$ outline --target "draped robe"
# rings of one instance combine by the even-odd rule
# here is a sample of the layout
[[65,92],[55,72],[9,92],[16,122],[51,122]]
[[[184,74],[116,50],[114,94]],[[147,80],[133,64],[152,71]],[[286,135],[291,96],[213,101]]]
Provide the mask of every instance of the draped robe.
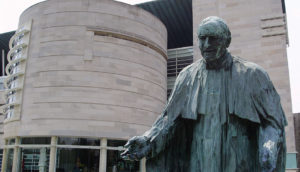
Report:
[[[267,156],[271,156],[269,165],[274,167],[276,172],[280,172],[285,170],[285,157],[286,151],[285,142],[284,127],[287,123],[280,102],[280,98],[266,72],[256,64],[248,62],[240,58],[232,56],[228,53],[214,66],[207,64],[203,58],[183,69],[177,78],[173,89],[164,111],[158,118],[150,130],[143,135],[148,138],[151,149],[147,162],[147,172],[260,172],[265,170],[261,168],[264,160]],[[267,155],[265,149],[269,149],[271,153]]]

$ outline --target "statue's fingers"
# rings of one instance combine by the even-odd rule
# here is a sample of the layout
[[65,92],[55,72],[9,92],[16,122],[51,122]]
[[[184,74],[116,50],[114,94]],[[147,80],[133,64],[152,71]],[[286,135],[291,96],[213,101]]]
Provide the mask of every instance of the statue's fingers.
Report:
[[123,146],[126,148],[127,148],[133,144],[135,144],[136,140],[136,136],[132,138]]
[[122,156],[126,156],[127,155],[129,150],[127,149],[120,154]]

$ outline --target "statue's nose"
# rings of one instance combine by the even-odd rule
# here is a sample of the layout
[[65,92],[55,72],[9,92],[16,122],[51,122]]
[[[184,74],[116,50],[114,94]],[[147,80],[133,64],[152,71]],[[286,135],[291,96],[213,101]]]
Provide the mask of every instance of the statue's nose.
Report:
[[204,43],[204,47],[205,49],[209,47],[210,45],[209,41],[209,37],[206,37]]

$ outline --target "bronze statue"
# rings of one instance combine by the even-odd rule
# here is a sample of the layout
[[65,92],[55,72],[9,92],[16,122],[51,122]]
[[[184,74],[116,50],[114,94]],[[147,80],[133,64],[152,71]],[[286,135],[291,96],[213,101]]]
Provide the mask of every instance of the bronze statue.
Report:
[[264,69],[255,64],[231,55],[227,50],[231,41],[231,34],[229,28],[223,20],[217,17],[208,17],[201,22],[198,30],[199,46],[203,58],[186,67],[179,75],[168,101],[165,109],[153,125],[151,129],[141,136],[136,136],[129,140],[125,146],[126,150],[121,154],[124,159],[137,160],[147,156],[147,172],[281,172],[285,171],[285,164],[286,152],[284,127],[287,123],[280,103],[280,99],[273,85]]

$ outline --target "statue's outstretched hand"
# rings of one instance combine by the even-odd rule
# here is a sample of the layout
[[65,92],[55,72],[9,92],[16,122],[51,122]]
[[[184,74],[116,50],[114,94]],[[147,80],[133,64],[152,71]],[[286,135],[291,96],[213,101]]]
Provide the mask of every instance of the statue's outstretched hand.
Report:
[[133,160],[137,161],[148,155],[151,150],[151,147],[149,143],[147,138],[144,136],[135,136],[128,141],[124,147],[126,148],[124,152],[122,154],[121,152],[121,157],[126,160]]

